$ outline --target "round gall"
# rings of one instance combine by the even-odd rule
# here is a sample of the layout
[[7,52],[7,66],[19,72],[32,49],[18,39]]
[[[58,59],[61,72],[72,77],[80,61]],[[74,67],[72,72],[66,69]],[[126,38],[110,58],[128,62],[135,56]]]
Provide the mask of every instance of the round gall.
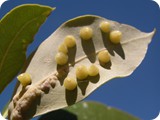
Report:
[[60,52],[67,54],[68,52],[67,46],[63,43],[59,45],[58,50]]
[[110,56],[107,50],[102,50],[104,51],[100,51],[98,54],[98,59],[100,62],[101,63],[106,63],[110,61]]
[[106,33],[108,33],[110,30],[110,23],[106,21],[104,23],[103,21],[100,25],[101,32],[102,31]]
[[65,45],[69,48],[71,48],[75,46],[76,44],[76,40],[74,36],[70,35],[69,35],[65,37],[64,40]]
[[55,60],[57,64],[61,65],[65,65],[68,61],[68,55],[61,52],[58,52],[55,57]]
[[93,30],[89,27],[84,27],[80,29],[80,37],[84,40],[88,40],[92,38],[93,34]]
[[64,80],[64,84],[63,82],[64,87],[68,90],[74,90],[77,86],[77,82],[74,78],[66,77]]
[[19,83],[23,84],[21,85],[25,87],[26,86],[30,84],[31,82],[31,78],[30,74],[26,73],[23,73],[21,74],[16,78],[21,82]]
[[120,41],[122,37],[122,33],[121,32],[116,30],[117,31],[112,31],[110,34],[110,39],[112,43],[116,44],[120,43]]
[[88,71],[86,66],[82,65],[81,65],[77,67],[76,70],[76,76],[79,80],[83,80],[87,78],[88,76]]
[[97,66],[93,64],[88,68],[88,72],[89,76],[97,76],[99,74],[99,70]]

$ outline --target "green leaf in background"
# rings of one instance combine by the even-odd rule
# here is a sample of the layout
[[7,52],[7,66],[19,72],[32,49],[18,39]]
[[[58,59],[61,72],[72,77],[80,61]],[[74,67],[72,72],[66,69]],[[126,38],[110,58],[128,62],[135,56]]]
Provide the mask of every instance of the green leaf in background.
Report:
[[99,103],[93,102],[81,102],[69,107],[68,107],[65,109],[63,109],[51,112],[40,117],[39,120],[139,120],[139,119],[127,113],[121,111],[114,108],[109,107]]
[[34,4],[26,4],[17,7],[12,10],[7,14],[0,20],[0,93],[2,92],[4,88],[8,85],[17,74],[20,70],[24,64],[26,59],[26,50],[28,45],[34,40],[34,36],[37,32],[42,23],[43,23],[52,11],[55,9],[50,7]]

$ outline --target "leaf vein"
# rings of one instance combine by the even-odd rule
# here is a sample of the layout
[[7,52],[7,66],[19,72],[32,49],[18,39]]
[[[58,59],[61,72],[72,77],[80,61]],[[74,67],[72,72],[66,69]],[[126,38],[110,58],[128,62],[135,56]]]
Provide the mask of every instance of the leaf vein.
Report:
[[28,24],[29,24],[33,21],[37,19],[38,19],[39,16],[36,17],[31,20],[26,22],[16,34],[15,36],[11,41],[7,48],[6,52],[5,52],[3,57],[2,58],[0,65],[0,72],[1,72],[3,65],[8,53],[9,53],[10,49],[14,43],[17,39],[18,37]]

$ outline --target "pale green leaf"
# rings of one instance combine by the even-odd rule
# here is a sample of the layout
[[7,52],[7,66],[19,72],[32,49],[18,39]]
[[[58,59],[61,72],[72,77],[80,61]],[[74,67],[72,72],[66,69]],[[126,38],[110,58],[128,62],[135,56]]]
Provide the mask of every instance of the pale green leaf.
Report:
[[[90,94],[99,87],[108,81],[114,78],[120,77],[124,77],[130,75],[140,64],[144,58],[147,51],[148,45],[150,43],[155,31],[148,33],[142,32],[137,29],[133,27],[128,25],[122,24],[97,16],[90,15],[86,15],[75,18],[63,24],[49,37],[40,45],[29,65],[26,72],[31,74],[32,78],[32,85],[28,87],[22,96],[19,96],[19,91],[21,91],[21,86],[17,90],[17,94],[15,98],[15,105],[17,100],[19,104],[27,100],[31,107],[27,106],[27,116],[19,112],[19,114],[22,118],[41,115],[48,112],[68,106],[82,100]],[[65,90],[63,85],[63,81],[66,76],[71,76],[76,78],[75,73],[75,68],[80,65],[90,66],[93,62],[98,66],[100,73],[97,77],[89,77],[83,81],[78,81],[78,86],[75,90],[71,91]],[[66,35],[74,35],[76,39],[76,47],[70,49],[68,54],[69,58],[69,64],[62,66],[57,65],[54,58],[58,50],[58,46],[63,42]],[[122,32],[122,38],[120,44],[115,44],[111,43],[108,37],[108,34],[101,32],[99,26],[102,21],[108,21],[111,25],[111,30],[118,30]],[[97,59],[97,53],[104,49],[108,50],[111,56],[111,62],[105,66],[100,65]],[[92,40],[86,42],[82,41],[79,35],[79,30],[85,26],[90,26],[93,30],[93,35]],[[20,105],[13,106],[11,102],[10,107],[11,111],[17,111],[17,109],[26,109],[25,106],[18,108],[16,107]],[[57,71],[64,75],[56,81],[57,74],[56,75]],[[55,86],[50,86],[50,81],[57,83]],[[49,90],[47,91],[41,90],[45,87]],[[42,92],[40,96],[37,92]],[[13,116],[14,112],[11,115],[11,119]],[[37,97],[31,97],[32,95]],[[34,112],[29,110],[34,110]],[[34,100],[34,106],[33,104]]]

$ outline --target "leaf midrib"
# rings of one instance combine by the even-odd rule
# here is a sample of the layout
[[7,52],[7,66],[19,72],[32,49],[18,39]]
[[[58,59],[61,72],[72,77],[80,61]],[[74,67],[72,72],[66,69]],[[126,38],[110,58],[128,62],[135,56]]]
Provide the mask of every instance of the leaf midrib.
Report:
[[[129,41],[124,42],[120,43],[123,45],[128,43],[131,42],[135,41],[142,38],[146,38],[154,33],[152,31],[151,33],[144,36],[142,36],[130,39]],[[87,58],[87,55],[85,55],[77,59],[76,60],[74,63],[70,63],[69,66],[70,67],[74,65],[75,64],[77,64]],[[97,49],[95,54],[97,55],[100,51],[102,51],[106,49],[105,47],[104,47],[98,50]],[[63,70],[63,66],[62,68],[59,70]],[[54,72],[56,72],[55,70]]]
[[[17,39],[18,37],[28,24],[29,24],[33,21],[37,19],[39,16],[36,17],[31,20],[26,22],[16,34],[15,36],[11,41],[7,48],[6,52],[4,54],[4,58],[3,56],[0,64],[0,72],[1,72],[3,65],[8,53],[9,53],[10,49],[14,43]],[[41,15],[43,15],[42,13]]]
[[154,31],[150,33],[139,37],[133,38],[127,41],[122,42],[121,44],[123,45],[137,40],[144,38],[146,38],[154,34],[156,32]]

